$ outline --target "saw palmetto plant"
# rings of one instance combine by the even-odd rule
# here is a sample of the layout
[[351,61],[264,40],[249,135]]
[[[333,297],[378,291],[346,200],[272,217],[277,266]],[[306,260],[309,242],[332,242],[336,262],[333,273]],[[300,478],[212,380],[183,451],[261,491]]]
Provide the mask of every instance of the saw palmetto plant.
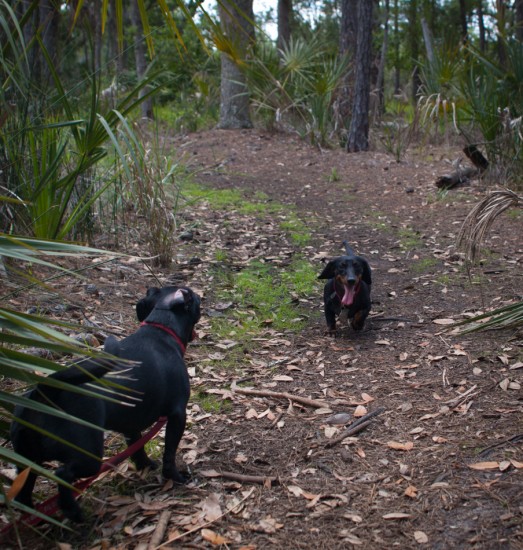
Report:
[[[482,244],[496,218],[510,208],[523,208],[523,197],[508,189],[500,189],[492,192],[474,207],[465,220],[458,236],[457,245],[465,251],[466,259],[473,264],[478,260]],[[521,326],[523,322],[523,301],[519,301],[465,320],[453,326],[461,327],[459,331],[463,333],[489,329],[497,329]]]

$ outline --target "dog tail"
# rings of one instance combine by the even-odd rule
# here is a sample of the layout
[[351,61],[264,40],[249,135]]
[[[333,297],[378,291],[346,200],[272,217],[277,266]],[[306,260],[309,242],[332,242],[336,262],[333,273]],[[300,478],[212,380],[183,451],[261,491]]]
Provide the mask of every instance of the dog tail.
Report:
[[[53,373],[47,377],[48,381],[57,381],[76,386],[96,381],[98,379],[103,377],[109,372],[114,370],[118,363],[113,359],[100,358],[92,359],[88,358],[80,361],[73,365],[65,369]],[[62,391],[64,391],[62,386],[46,382],[42,382],[37,384],[36,390],[34,394],[47,399],[52,400]]]
[[343,245],[344,245],[346,251],[346,255],[350,257],[354,257],[355,255],[354,251],[352,249],[349,245],[347,241],[343,241]]

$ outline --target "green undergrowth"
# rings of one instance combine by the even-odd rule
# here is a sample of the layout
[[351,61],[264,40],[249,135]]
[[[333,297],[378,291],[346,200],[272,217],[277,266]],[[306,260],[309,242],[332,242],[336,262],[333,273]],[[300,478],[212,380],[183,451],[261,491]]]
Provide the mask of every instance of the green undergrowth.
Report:
[[233,272],[225,266],[216,266],[213,279],[217,300],[234,303],[234,307],[230,309],[226,315],[213,318],[211,324],[215,340],[231,344],[218,364],[222,367],[241,368],[245,357],[256,344],[256,339],[264,336],[269,329],[279,332],[294,332],[302,330],[308,321],[308,313],[299,301],[317,293],[317,270],[305,259],[297,257],[284,270],[279,266],[255,260],[240,272]]
[[[227,211],[232,219],[236,213],[265,219],[270,218],[287,236],[290,245],[296,248],[296,253],[288,265],[254,260],[239,271],[231,268],[227,252],[223,250],[214,252],[215,264],[212,271],[213,289],[216,301],[233,304],[226,314],[212,318],[211,325],[214,339],[228,345],[221,358],[211,359],[222,368],[241,369],[247,355],[256,344],[258,338],[265,338],[270,331],[293,332],[303,329],[308,320],[307,313],[300,300],[308,298],[317,292],[317,269],[299,254],[302,247],[311,241],[311,231],[291,206],[272,201],[263,191],[250,195],[238,189],[214,189],[191,183],[184,190],[184,197],[188,202],[204,200],[211,209]],[[203,395],[197,396],[201,405],[207,397]],[[212,403],[206,403],[205,407],[212,409]]]
[[291,206],[272,201],[264,192],[257,192],[248,197],[243,191],[236,189],[215,189],[195,183],[188,183],[184,186],[183,193],[186,203],[190,203],[205,200],[211,208],[238,212],[241,215],[265,216],[273,215],[278,222],[281,229],[286,232],[292,243],[298,246],[303,246],[309,243],[311,239],[311,235],[306,225],[295,212]]

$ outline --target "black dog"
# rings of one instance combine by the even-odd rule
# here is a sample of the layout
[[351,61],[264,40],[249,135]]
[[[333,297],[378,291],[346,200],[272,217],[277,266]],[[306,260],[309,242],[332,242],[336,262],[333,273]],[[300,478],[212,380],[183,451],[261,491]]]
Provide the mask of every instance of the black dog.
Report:
[[[66,381],[75,385],[91,382],[93,376],[100,377],[107,373],[108,366],[123,371],[109,373],[103,378],[126,388],[118,390],[116,402],[67,391],[45,384],[40,384],[28,394],[31,399],[46,403],[104,429],[123,433],[129,446],[141,438],[141,432],[163,416],[167,417],[162,473],[167,478],[182,483],[187,480],[176,468],[175,455],[186,425],[186,408],[190,393],[190,383],[183,357],[186,345],[193,339],[193,329],[200,316],[200,297],[187,287],[168,287],[161,289],[149,289],[145,298],[139,301],[136,308],[138,317],[142,324],[138,331],[121,341],[111,336],[105,343],[105,351],[121,358],[135,361],[136,366],[125,362],[98,361],[88,360],[51,375],[51,379]],[[11,427],[11,438],[16,452],[37,463],[56,460],[63,464],[54,473],[69,484],[80,478],[95,475],[99,471],[103,454],[103,431],[63,419],[25,407],[16,407],[14,420]],[[81,510],[70,489],[59,484],[59,504],[65,516],[77,522],[83,521]],[[32,507],[32,496],[36,475],[32,472],[16,499],[24,504]],[[138,469],[156,466],[142,448],[131,456]],[[27,421],[90,453],[86,454],[24,425]],[[106,387],[93,385],[90,389],[98,394],[105,394],[115,399]],[[120,402],[127,399],[127,405]]]
[[344,241],[346,255],[335,258],[328,263],[318,278],[323,279],[329,279],[324,288],[325,316],[329,333],[336,334],[336,316],[340,315],[340,320],[345,317],[350,319],[350,323],[353,329],[358,331],[363,329],[366,319],[371,309],[371,270],[367,261],[363,258],[354,254],[348,243]]

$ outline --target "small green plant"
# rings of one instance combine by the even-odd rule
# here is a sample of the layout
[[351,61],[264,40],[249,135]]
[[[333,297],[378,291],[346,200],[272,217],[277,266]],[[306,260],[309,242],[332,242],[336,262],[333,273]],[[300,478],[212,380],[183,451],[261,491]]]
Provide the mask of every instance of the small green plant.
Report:
[[422,241],[419,235],[414,231],[410,229],[404,228],[399,230],[400,244],[401,247],[408,250],[418,248],[422,245]]
[[411,268],[413,272],[418,273],[423,273],[429,271],[433,268],[438,264],[438,260],[435,258],[425,258],[416,261],[411,264]]
[[336,167],[333,167],[330,174],[329,173],[328,180],[331,184],[332,183],[340,181],[340,176]]

